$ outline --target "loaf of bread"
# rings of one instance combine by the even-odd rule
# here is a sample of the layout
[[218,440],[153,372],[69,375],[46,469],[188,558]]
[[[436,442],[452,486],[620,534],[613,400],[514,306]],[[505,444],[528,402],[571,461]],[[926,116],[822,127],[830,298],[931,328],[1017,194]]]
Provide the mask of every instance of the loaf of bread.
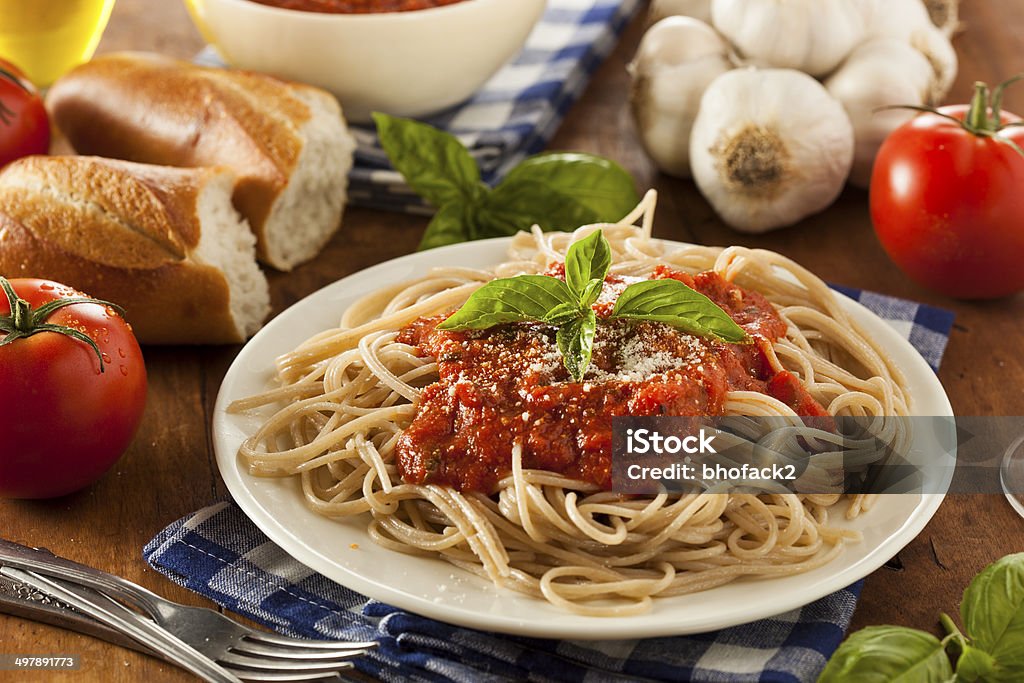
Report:
[[122,306],[140,342],[152,344],[236,343],[244,341],[260,327],[270,310],[269,287],[255,260],[255,238],[231,204],[235,175],[226,168],[177,169],[90,157],[35,157],[18,160],[0,171],[0,273],[8,277],[36,277],[55,280]]
[[314,257],[339,227],[346,197],[347,179],[355,146],[336,99],[325,91],[250,72],[204,67],[157,55],[138,53],[120,53],[99,57],[75,69],[52,86],[46,100],[54,121],[78,153],[177,167],[228,166],[239,176],[234,197],[236,207],[256,234],[260,261],[285,271]]

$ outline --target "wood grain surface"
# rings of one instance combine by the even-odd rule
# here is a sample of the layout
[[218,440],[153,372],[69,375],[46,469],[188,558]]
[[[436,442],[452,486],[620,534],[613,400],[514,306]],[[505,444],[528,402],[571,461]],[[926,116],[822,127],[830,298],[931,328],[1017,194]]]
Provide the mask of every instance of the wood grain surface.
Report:
[[[592,152],[614,158],[634,173],[640,188],[655,187],[661,194],[655,232],[661,237],[714,245],[740,244],[777,250],[832,281],[942,306],[956,311],[957,320],[939,376],[958,415],[1024,415],[1024,363],[1020,340],[1024,327],[1024,295],[996,302],[964,303],[945,299],[914,286],[890,263],[872,234],[865,192],[849,188],[832,208],[794,227],[757,237],[737,234],[722,225],[691,183],[660,176],[641,152],[628,110],[626,64],[634,51],[643,26],[634,20],[614,54],[598,71],[580,103],[571,111],[550,148]],[[210,412],[221,378],[239,348],[146,348],[150,385],[145,421],[131,449],[106,477],[88,490],[62,499],[42,502],[0,501],[0,536],[58,553],[131,579],[173,599],[197,605],[210,604],[151,570],[141,557],[141,547],[167,523],[227,496],[214,463],[210,441]],[[1007,553],[1024,550],[1024,523],[1000,496],[950,496],[923,533],[891,563],[868,578],[853,627],[891,622],[936,630],[939,611],[956,613],[962,588],[982,566]],[[425,218],[350,208],[342,230],[319,258],[289,274],[269,273],[275,312],[347,274],[413,250],[426,222]],[[141,681],[190,680],[189,676],[159,661],[68,632],[0,615],[0,654],[79,654],[83,670],[63,675],[0,672],[0,679],[28,681]],[[975,79],[994,83],[1024,68],[1024,2],[964,0],[964,31],[954,40],[960,59],[960,75],[949,101],[967,101]],[[99,51],[152,50],[188,59],[203,46],[181,3],[170,0],[119,0]],[[1023,86],[1007,95],[1006,108],[1024,115]]]

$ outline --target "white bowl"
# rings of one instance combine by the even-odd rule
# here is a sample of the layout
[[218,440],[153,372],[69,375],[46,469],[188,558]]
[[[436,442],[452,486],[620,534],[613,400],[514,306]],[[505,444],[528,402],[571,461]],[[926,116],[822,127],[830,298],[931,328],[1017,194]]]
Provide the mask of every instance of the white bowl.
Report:
[[280,9],[244,0],[184,0],[201,34],[230,66],[263,72],[321,87],[337,95],[349,121],[366,122],[374,110],[401,116],[416,116],[435,112],[465,100],[519,51],[546,6],[546,0],[469,0],[432,9],[372,14],[329,14]]

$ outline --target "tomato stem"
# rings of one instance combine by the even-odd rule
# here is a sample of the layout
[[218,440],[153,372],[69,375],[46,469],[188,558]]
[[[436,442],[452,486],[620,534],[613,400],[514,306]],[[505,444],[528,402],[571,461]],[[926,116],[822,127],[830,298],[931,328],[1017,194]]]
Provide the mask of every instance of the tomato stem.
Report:
[[895,105],[879,107],[875,112],[893,109],[908,109],[940,116],[960,126],[965,130],[976,136],[988,138],[1011,147],[1024,157],[1024,149],[1011,139],[999,134],[1006,128],[1023,126],[1022,121],[1003,123],[1001,109],[1004,92],[1009,85],[1024,79],[1024,72],[1006,80],[990,90],[986,83],[979,81],[974,83],[974,92],[967,114],[961,119],[940,111],[933,107],[913,105]]
[[22,332],[28,332],[31,328],[31,306],[29,302],[19,297],[15,300],[13,308],[13,326],[15,330]]
[[974,94],[967,114],[964,121],[966,129],[976,134],[981,131],[995,131],[992,120],[989,117],[990,93],[987,84],[979,81],[974,83]]
[[999,84],[993,89],[991,109],[997,126],[997,130],[1012,124],[1001,124],[1001,110],[1004,93],[1007,87],[1020,80],[1024,79],[1024,74],[1018,74]]
[[53,332],[71,337],[91,347],[98,357],[100,364],[100,373],[105,372],[105,365],[102,353],[95,341],[82,331],[66,326],[46,322],[50,315],[60,308],[79,303],[91,303],[113,308],[121,315],[125,313],[120,307],[105,301],[88,297],[70,297],[53,300],[33,310],[30,303],[17,295],[9,281],[0,275],[0,286],[7,298],[11,314],[0,317],[0,333],[7,333],[0,341],[1,347],[20,339],[29,337],[42,332]]

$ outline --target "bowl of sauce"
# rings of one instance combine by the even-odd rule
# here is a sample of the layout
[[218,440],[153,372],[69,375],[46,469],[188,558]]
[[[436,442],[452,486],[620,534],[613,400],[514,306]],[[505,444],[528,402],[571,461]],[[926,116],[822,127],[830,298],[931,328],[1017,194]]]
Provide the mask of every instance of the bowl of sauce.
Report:
[[543,12],[547,0],[184,0],[195,25],[228,65],[319,86],[336,94],[349,121],[367,122],[374,110],[400,116],[420,116],[443,110],[467,99],[520,50]]

